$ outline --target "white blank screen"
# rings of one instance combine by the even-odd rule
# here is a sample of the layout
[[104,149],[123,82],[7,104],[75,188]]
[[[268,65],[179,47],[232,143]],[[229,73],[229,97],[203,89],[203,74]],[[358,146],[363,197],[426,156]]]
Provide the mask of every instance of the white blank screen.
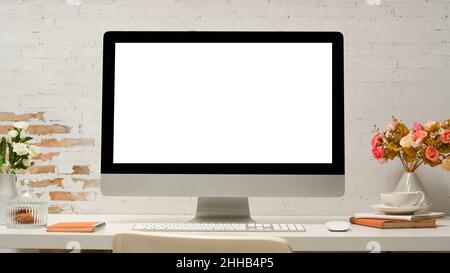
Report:
[[332,163],[332,43],[116,43],[115,75],[114,132],[113,163]]

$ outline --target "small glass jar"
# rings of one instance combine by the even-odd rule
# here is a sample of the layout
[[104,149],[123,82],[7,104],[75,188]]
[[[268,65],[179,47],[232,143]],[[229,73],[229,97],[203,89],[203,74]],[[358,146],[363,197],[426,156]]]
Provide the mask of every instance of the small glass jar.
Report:
[[29,180],[24,180],[24,188],[17,198],[13,199],[9,204],[7,211],[7,215],[6,226],[9,228],[23,229],[32,228],[41,228],[46,227],[47,223],[48,209],[48,202],[40,200],[35,194],[32,188]]

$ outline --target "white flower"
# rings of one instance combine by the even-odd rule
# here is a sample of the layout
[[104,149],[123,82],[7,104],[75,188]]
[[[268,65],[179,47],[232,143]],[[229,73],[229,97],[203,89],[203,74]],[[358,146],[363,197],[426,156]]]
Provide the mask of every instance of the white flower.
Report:
[[400,140],[400,145],[405,148],[411,147],[412,146],[414,141],[413,142],[413,138],[411,134],[409,134],[405,136]]
[[39,151],[37,146],[33,145],[30,145],[29,148],[30,154],[33,156],[37,155]]
[[8,135],[12,138],[13,138],[17,137],[19,133],[18,134],[17,130],[10,130],[8,133]]
[[28,127],[29,126],[27,122],[17,122],[13,124],[14,127],[21,130],[26,130]]
[[13,143],[13,151],[19,155],[20,156],[27,155],[29,152],[28,147],[29,146],[23,143]]

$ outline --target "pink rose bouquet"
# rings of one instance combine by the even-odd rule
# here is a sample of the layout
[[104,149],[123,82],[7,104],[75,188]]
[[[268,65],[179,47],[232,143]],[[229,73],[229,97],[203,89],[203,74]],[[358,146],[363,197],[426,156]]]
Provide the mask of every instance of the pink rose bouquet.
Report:
[[373,156],[378,162],[383,163],[398,157],[406,172],[413,172],[423,164],[429,165],[433,167],[441,165],[444,170],[450,171],[450,118],[442,122],[436,121],[429,121],[423,124],[415,122],[411,130],[403,123],[392,117],[385,130],[381,131],[378,127],[374,127],[375,134],[372,138],[371,143],[371,151]]

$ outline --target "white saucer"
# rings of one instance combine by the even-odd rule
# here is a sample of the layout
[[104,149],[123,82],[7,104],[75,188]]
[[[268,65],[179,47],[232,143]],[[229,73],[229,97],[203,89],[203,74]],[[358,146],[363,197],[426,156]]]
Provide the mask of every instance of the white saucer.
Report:
[[387,206],[383,204],[376,204],[371,207],[375,210],[380,211],[386,214],[405,215],[410,215],[420,211],[425,211],[431,208],[431,204],[428,204],[419,206],[415,206],[395,207]]

